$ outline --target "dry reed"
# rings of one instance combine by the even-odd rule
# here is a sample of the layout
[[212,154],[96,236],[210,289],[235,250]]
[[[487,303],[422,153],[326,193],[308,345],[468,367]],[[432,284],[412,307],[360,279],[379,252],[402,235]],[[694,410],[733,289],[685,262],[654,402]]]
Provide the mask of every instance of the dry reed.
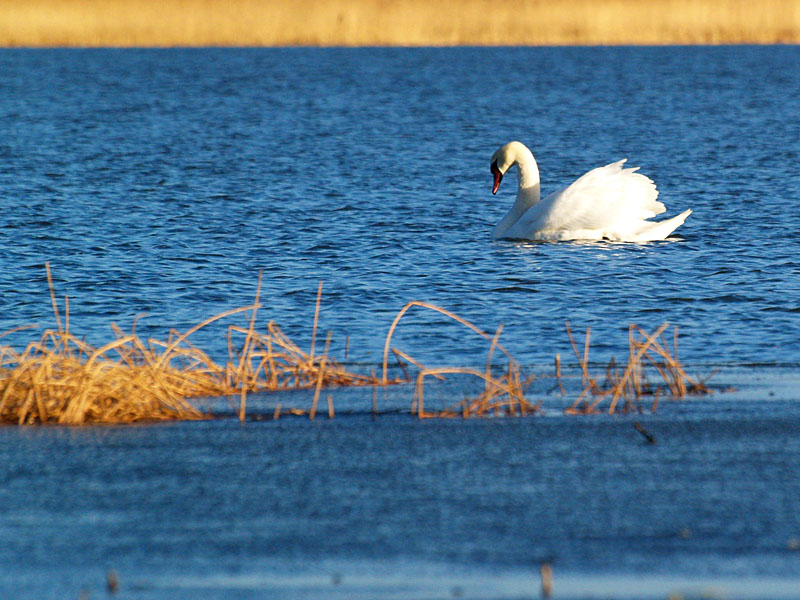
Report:
[[[286,414],[316,417],[322,387],[373,385],[372,414],[378,416],[376,387],[412,380],[407,363],[417,368],[411,413],[421,418],[476,417],[501,415],[522,416],[540,413],[541,403],[532,403],[524,394],[533,378],[522,379],[520,366],[499,342],[502,324],[492,336],[461,317],[436,305],[418,301],[407,302],[391,323],[384,345],[381,377],[351,373],[329,355],[332,336],[328,332],[321,355],[315,349],[323,284],[317,290],[310,348],[306,353],[271,320],[264,331],[257,331],[256,319],[260,305],[261,274],[253,304],[217,314],[182,333],[172,330],[167,341],[139,338],[135,320],[130,334],[111,324],[115,339],[97,348],[70,332],[68,297],[64,299],[63,323],[48,264],[46,268],[56,328],[47,330],[19,354],[9,346],[0,346],[0,423],[42,424],[126,423],[173,419],[201,419],[211,417],[188,400],[198,396],[239,396],[238,418],[246,419],[247,393],[305,388],[314,390],[310,409],[276,406],[272,418]],[[665,338],[667,323],[650,335],[634,324],[629,327],[629,360],[621,372],[612,358],[602,384],[589,371],[590,332],[587,328],[582,353],[578,348],[567,323],[567,333],[581,368],[583,391],[566,411],[568,415],[638,411],[641,398],[652,395],[654,411],[662,392],[676,397],[709,391],[704,382],[687,375],[677,358],[677,327],[674,331],[671,346]],[[390,343],[403,316],[416,306],[448,317],[487,340],[489,344],[484,370],[461,367],[427,367]],[[425,381],[431,377],[443,379],[445,375],[466,375],[479,379],[483,389],[477,397],[463,399],[436,411],[425,407]],[[224,366],[216,364],[206,353],[189,342],[189,336],[217,321],[239,314],[249,314],[247,326],[230,325],[227,329],[228,360]],[[388,377],[390,349],[406,376],[400,379]],[[496,350],[505,355],[506,366],[502,374],[493,373],[492,362]],[[664,383],[660,387],[649,384],[645,376],[645,365],[653,367]],[[555,377],[563,395],[561,360],[556,356]],[[328,418],[335,416],[332,396],[327,397]],[[25,326],[11,330],[0,337],[23,330]]]
[[[396,357],[405,359],[419,369],[416,382],[411,412],[421,418],[476,417],[505,414],[523,416],[536,413],[540,410],[540,404],[533,404],[525,397],[524,390],[529,384],[530,380],[522,381],[520,374],[520,367],[504,347],[499,344],[499,338],[503,328],[501,324],[493,337],[463,318],[447,310],[432,304],[418,301],[413,301],[408,303],[398,312],[389,329],[384,346],[382,382],[387,382],[388,358],[392,337],[402,317],[413,307],[425,308],[442,314],[466,327],[491,342],[483,372],[476,369],[454,367],[428,368],[396,348],[390,348]],[[483,381],[483,390],[475,399],[464,399],[455,404],[437,411],[426,411],[424,407],[424,385],[426,377],[433,376],[441,379],[447,374],[471,375]],[[506,356],[508,363],[507,371],[498,377],[492,373],[491,362],[495,349],[499,350]]]
[[[74,424],[97,423],[125,423],[172,419],[200,419],[209,417],[187,399],[202,396],[240,395],[239,418],[245,419],[247,392],[316,387],[314,402],[309,415],[313,419],[321,387],[336,385],[363,385],[380,383],[373,377],[349,372],[328,356],[330,334],[322,354],[315,357],[313,341],[309,352],[304,352],[270,320],[266,332],[257,332],[255,325],[260,293],[260,276],[255,302],[251,305],[227,311],[206,320],[182,334],[172,331],[166,342],[153,339],[143,340],[135,334],[135,321],[130,335],[111,325],[116,339],[98,348],[70,333],[68,303],[66,299],[63,325],[49,269],[46,265],[52,303],[57,329],[47,329],[38,341],[31,343],[20,354],[9,346],[0,346],[0,422],[21,424],[40,423]],[[225,366],[218,365],[205,353],[187,340],[193,333],[223,318],[246,312],[251,316],[247,327],[229,326],[227,337],[229,357]],[[320,287],[315,312],[315,335],[319,311]],[[289,409],[293,415],[304,411]]]
[[[652,397],[651,411],[656,411],[661,393],[669,393],[672,397],[681,398],[688,394],[704,394],[711,393],[704,380],[690,377],[678,360],[677,343],[677,327],[673,328],[672,350],[664,335],[670,324],[665,323],[651,335],[636,325],[629,326],[629,352],[627,364],[621,375],[613,357],[608,365],[603,384],[598,383],[598,379],[589,374],[589,355],[590,327],[586,331],[583,353],[581,354],[575,342],[568,322],[567,334],[581,368],[583,390],[575,401],[565,412],[569,414],[593,414],[605,411],[599,406],[608,400],[607,411],[611,415],[619,410],[626,412],[641,412],[641,400],[646,397]],[[663,382],[661,386],[649,383],[644,368],[649,364],[656,370]]]

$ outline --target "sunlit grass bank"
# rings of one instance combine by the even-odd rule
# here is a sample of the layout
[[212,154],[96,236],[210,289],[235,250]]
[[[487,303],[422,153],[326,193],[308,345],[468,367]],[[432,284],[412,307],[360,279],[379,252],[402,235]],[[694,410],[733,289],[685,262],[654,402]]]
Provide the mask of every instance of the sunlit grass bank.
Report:
[[[534,377],[522,378],[520,365],[499,342],[502,324],[492,336],[449,310],[416,300],[403,307],[390,325],[385,342],[381,375],[352,373],[329,355],[330,333],[321,349],[317,344],[317,329],[322,287],[318,290],[309,351],[301,349],[271,320],[261,332],[255,322],[260,308],[260,283],[253,304],[213,316],[185,332],[172,331],[166,341],[139,338],[134,328],[129,334],[112,325],[114,339],[97,348],[70,331],[68,298],[59,307],[47,266],[56,328],[47,330],[20,353],[8,345],[0,346],[0,422],[19,424],[47,424],[128,423],[164,420],[187,420],[212,418],[189,399],[204,396],[237,396],[239,419],[245,420],[249,392],[313,389],[313,400],[305,407],[287,407],[287,413],[315,418],[322,388],[334,386],[382,386],[415,381],[410,413],[421,418],[444,417],[522,416],[540,413],[541,405],[526,398],[526,390]],[[651,335],[632,325],[629,334],[629,356],[625,366],[609,363],[603,385],[589,373],[589,329],[581,355],[567,325],[567,332],[580,365],[583,391],[566,411],[567,415],[642,411],[642,398],[653,398],[650,410],[656,410],[661,392],[676,397],[709,391],[703,383],[688,376],[677,360],[677,329],[670,345],[664,337],[666,324]],[[414,307],[436,311],[490,342],[484,368],[427,367],[390,343],[403,316]],[[454,374],[475,377],[482,390],[474,397],[453,399],[452,405],[438,411],[424,408],[425,381]],[[227,326],[228,361],[223,365],[215,363],[206,352],[190,343],[191,335],[209,324],[238,315],[247,317],[247,324]],[[659,373],[664,385],[650,385],[644,375],[646,363]],[[394,378],[388,376],[390,351],[406,377]],[[492,362],[496,352],[505,356],[500,374]],[[553,378],[562,389],[560,363],[557,359]],[[332,419],[335,411],[329,396],[328,416]],[[273,418],[280,418],[282,407],[279,403]]]
[[0,0],[0,46],[232,46],[501,45],[774,43],[796,43],[800,41],[800,0],[561,0],[518,2],[503,0],[204,0]]

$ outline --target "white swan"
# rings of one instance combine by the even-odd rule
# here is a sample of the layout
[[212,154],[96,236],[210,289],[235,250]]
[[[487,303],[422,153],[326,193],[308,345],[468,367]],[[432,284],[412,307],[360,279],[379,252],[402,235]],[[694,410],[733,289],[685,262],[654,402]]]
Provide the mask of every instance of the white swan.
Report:
[[664,239],[685,221],[691,210],[687,210],[672,218],[657,222],[646,220],[666,211],[665,206],[657,200],[658,192],[653,181],[641,174],[635,172],[638,168],[623,169],[624,160],[591,170],[568,186],[555,192],[540,200],[540,181],[538,167],[530,150],[520,142],[513,141],[499,148],[491,158],[491,171],[495,178],[492,193],[496,194],[503,176],[516,164],[518,175],[518,189],[515,204],[493,230],[493,239],[564,240],[603,240],[641,242]]

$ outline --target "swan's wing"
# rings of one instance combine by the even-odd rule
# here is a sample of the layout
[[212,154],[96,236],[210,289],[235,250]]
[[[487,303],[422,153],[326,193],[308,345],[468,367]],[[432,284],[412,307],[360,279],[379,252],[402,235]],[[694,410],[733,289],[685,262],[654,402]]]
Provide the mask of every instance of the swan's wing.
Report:
[[647,177],[636,172],[638,168],[623,169],[625,159],[621,161],[591,170],[570,185],[550,195],[526,212],[508,233],[507,237],[535,239],[564,237],[555,232],[564,232],[575,238],[580,231],[588,238],[601,237],[617,237],[620,231],[628,229],[632,230],[641,225],[641,221],[665,212],[665,206],[657,200],[658,192],[653,181]]

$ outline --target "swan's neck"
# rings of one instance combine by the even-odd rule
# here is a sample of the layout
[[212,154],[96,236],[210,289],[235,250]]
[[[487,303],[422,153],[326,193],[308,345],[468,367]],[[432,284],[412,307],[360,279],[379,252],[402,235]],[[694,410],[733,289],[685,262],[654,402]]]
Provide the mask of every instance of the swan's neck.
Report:
[[533,193],[532,188],[536,189],[536,202],[538,202],[540,179],[538,166],[532,154],[528,149],[524,147],[516,152],[516,158],[518,182],[518,196],[524,190],[530,190],[529,194]]
[[525,212],[540,201],[540,182],[538,166],[529,150],[523,147],[525,152],[516,152],[516,159],[518,182],[517,196],[514,204],[504,218],[498,223],[493,232],[493,239],[502,238],[520,218]]

